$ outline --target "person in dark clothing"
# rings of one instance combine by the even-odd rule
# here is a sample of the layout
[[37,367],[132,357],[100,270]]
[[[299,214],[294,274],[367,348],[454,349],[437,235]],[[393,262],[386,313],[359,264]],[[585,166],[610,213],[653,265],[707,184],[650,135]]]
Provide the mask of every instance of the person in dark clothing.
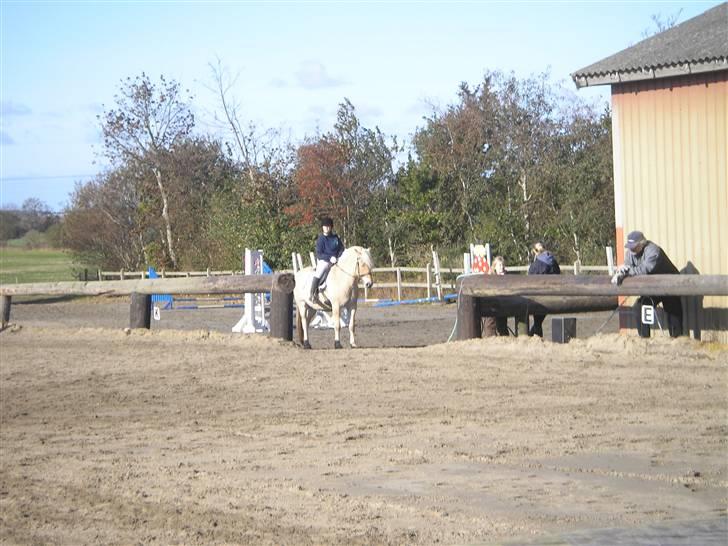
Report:
[[[610,281],[614,284],[620,285],[624,278],[632,276],[656,274],[679,274],[679,270],[671,261],[662,248],[647,239],[641,231],[632,231],[627,237],[625,262],[616,272]],[[680,297],[674,296],[640,296],[635,306],[637,322],[637,331],[640,337],[650,337],[650,326],[641,322],[641,309],[643,305],[655,306],[661,302],[668,317],[668,328],[671,337],[677,337],[683,334],[682,323],[682,306]]]
[[[528,272],[529,275],[547,274],[560,274],[560,268],[558,263],[552,253],[545,249],[543,243],[537,242],[532,246],[532,251],[535,256],[533,261],[530,266]],[[542,325],[545,319],[546,315],[533,315],[533,324],[528,332],[529,336],[537,335],[543,338],[543,330]]]
[[310,295],[310,300],[315,301],[321,280],[332,266],[336,263],[344,251],[344,246],[338,235],[333,232],[333,220],[329,217],[324,217],[321,221],[322,234],[318,236],[315,247],[315,253],[317,260],[316,268],[312,280]]

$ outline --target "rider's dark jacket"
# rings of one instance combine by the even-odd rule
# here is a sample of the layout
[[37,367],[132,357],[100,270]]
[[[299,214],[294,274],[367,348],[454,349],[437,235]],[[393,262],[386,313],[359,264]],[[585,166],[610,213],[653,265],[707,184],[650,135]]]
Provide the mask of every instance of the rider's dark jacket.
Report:
[[320,234],[317,239],[316,244],[316,259],[321,260],[330,261],[330,258],[335,256],[338,259],[344,251],[344,246],[339,236],[332,232],[328,235]]

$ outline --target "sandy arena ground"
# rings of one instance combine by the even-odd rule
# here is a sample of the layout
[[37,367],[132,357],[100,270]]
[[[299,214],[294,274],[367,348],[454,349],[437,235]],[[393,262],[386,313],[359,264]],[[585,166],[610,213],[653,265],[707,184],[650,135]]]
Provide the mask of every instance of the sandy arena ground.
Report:
[[564,346],[521,336],[446,343],[455,319],[454,304],[361,309],[360,349],[333,351],[331,330],[314,332],[312,352],[260,336],[242,336],[228,333],[242,311],[233,309],[164,312],[152,331],[124,332],[129,313],[126,301],[77,300],[13,305],[11,319],[16,325],[0,333],[0,544],[486,544],[497,543],[584,544],[636,543],[657,544],[661,530],[673,537],[662,544],[724,544],[728,538],[728,352],[725,348],[662,337],[645,340],[615,334],[616,318],[598,335],[590,336],[610,315],[579,318],[579,338]]

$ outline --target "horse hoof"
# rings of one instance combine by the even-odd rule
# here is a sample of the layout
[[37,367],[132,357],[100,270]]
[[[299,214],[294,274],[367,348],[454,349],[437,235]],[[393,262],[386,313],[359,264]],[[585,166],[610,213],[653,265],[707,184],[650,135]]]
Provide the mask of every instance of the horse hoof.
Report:
[[342,346],[340,342],[339,341],[335,341],[334,348],[337,349],[342,349]]
[[309,342],[308,341],[304,341],[303,346],[304,349],[311,349],[311,346]]

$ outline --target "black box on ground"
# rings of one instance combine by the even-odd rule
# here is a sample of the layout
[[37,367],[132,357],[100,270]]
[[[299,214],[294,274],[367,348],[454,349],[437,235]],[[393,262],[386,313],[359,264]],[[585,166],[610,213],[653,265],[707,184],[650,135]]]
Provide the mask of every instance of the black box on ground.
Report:
[[552,341],[559,343],[568,343],[570,339],[576,337],[576,318],[556,317],[552,319]]

